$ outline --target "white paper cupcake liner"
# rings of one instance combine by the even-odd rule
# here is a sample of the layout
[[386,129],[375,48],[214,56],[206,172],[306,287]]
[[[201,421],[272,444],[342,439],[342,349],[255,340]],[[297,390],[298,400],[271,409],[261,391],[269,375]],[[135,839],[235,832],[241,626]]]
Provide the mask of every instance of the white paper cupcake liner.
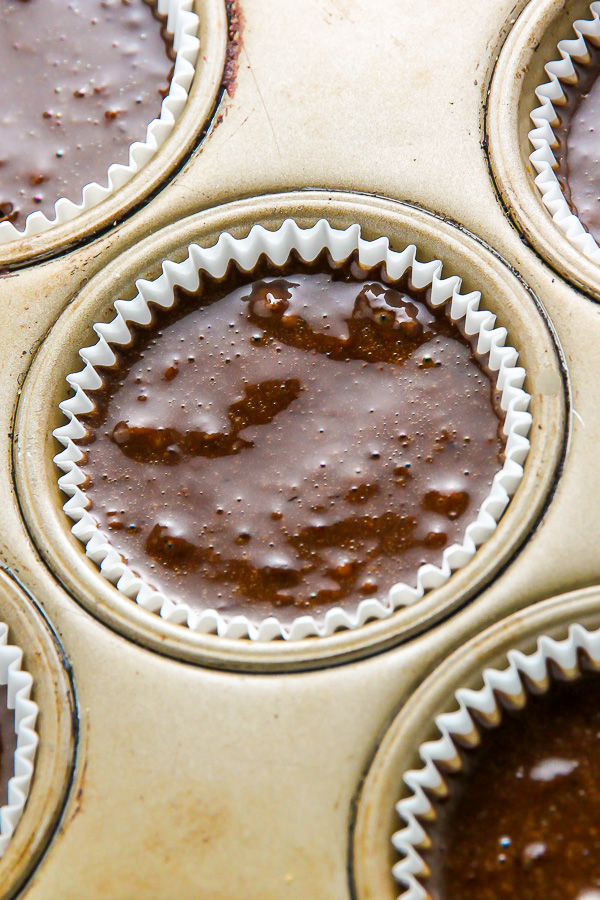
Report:
[[8,803],[0,809],[0,857],[4,854],[23,812],[29,791],[34,768],[34,762],[38,741],[38,734],[34,731],[39,707],[30,698],[33,682],[32,676],[21,668],[23,653],[19,647],[8,644],[8,628],[5,623],[0,623],[0,685],[7,686],[7,707],[15,710],[15,731],[17,738],[17,746],[14,757],[14,773],[8,783]]
[[151,158],[164,143],[182,112],[187,100],[194,74],[199,47],[199,18],[193,10],[194,0],[156,0],[159,14],[167,16],[167,30],[173,37],[176,56],[169,92],[162,102],[160,116],[148,124],[145,142],[136,141],[130,145],[128,165],[113,163],[108,169],[106,186],[93,182],[83,186],[81,203],[62,197],[54,204],[55,218],[50,220],[40,209],[27,216],[24,229],[20,230],[8,221],[0,222],[0,244],[43,233],[58,225],[63,225],[104,201],[130,180]]
[[[522,388],[527,373],[517,364],[518,352],[506,343],[507,330],[496,326],[496,316],[480,307],[481,292],[460,293],[461,279],[457,276],[443,278],[441,261],[422,263],[416,259],[417,248],[412,244],[399,253],[389,249],[387,237],[367,242],[360,237],[360,225],[352,225],[346,231],[334,230],[325,219],[308,229],[302,229],[292,220],[286,220],[275,233],[254,225],[248,237],[238,240],[224,232],[210,249],[191,244],[188,257],[181,263],[164,261],[161,276],[154,281],[137,280],[138,295],[130,301],[117,300],[114,305],[118,315],[108,324],[94,324],[99,342],[79,351],[86,367],[66,377],[75,394],[59,405],[69,422],[53,432],[65,449],[54,460],[64,474],[57,482],[69,499],[62,508],[75,523],[71,532],[85,544],[86,554],[98,565],[102,574],[128,597],[171,622],[183,624],[196,631],[234,638],[247,638],[264,641],[279,638],[290,640],[330,635],[340,628],[355,629],[369,620],[388,618],[397,608],[418,602],[428,590],[444,584],[455,570],[467,564],[481,544],[490,537],[522,477],[524,462],[530,446],[527,436],[533,419],[528,411],[530,396]],[[90,502],[81,487],[87,478],[79,465],[85,455],[74,442],[87,434],[78,416],[93,410],[93,391],[103,384],[95,366],[112,366],[116,359],[110,345],[127,345],[132,337],[128,323],[149,324],[152,318],[148,302],[167,308],[173,304],[175,285],[192,292],[198,288],[200,269],[216,279],[223,277],[231,260],[250,273],[263,253],[276,266],[284,265],[293,249],[308,263],[326,248],[335,262],[342,262],[357,250],[359,262],[365,269],[385,262],[388,277],[394,282],[409,270],[415,288],[431,287],[432,306],[446,306],[448,316],[470,336],[478,335],[477,351],[489,355],[489,368],[496,376],[501,406],[505,414],[504,432],[506,437],[505,464],[494,478],[491,492],[482,504],[476,519],[466,529],[462,543],[445,548],[440,567],[428,563],[418,570],[416,587],[396,583],[385,599],[362,599],[354,611],[334,607],[318,617],[303,614],[288,624],[281,624],[274,614],[254,624],[245,614],[226,618],[213,609],[198,612],[183,603],[176,603],[141,579],[114,548],[89,511]]]
[[600,2],[596,0],[589,7],[592,18],[576,20],[572,26],[577,38],[561,40],[556,47],[561,57],[548,63],[544,68],[551,81],[536,87],[535,94],[542,105],[532,111],[530,116],[535,126],[528,134],[529,140],[534,149],[529,158],[538,174],[534,182],[540,191],[543,204],[560,230],[577,249],[594,262],[600,263],[600,247],[578,217],[571,210],[556,174],[558,166],[553,150],[559,144],[553,129],[559,123],[555,104],[560,107],[566,100],[562,85],[577,83],[577,74],[572,60],[585,64],[590,61],[586,39],[596,46],[600,46]]
[[418,850],[431,843],[424,823],[435,821],[435,811],[429,795],[442,797],[448,792],[443,773],[463,771],[458,747],[476,747],[480,742],[480,733],[475,718],[492,726],[497,725],[501,718],[500,697],[513,708],[522,708],[526,703],[529,685],[543,693],[551,684],[550,664],[554,665],[567,680],[581,675],[579,655],[582,650],[594,668],[600,670],[600,630],[590,632],[577,623],[570,627],[568,637],[559,642],[546,635],[538,638],[536,651],[528,655],[516,649],[507,652],[507,667],[503,669],[485,669],[482,674],[484,686],[479,690],[460,688],[454,695],[459,710],[438,715],[434,721],[441,738],[421,744],[417,753],[425,765],[423,769],[405,772],[403,779],[411,793],[396,804],[396,809],[405,826],[393,836],[392,843],[402,858],[393,868],[394,877],[405,889],[398,900],[429,900],[430,896],[425,887],[427,867]]

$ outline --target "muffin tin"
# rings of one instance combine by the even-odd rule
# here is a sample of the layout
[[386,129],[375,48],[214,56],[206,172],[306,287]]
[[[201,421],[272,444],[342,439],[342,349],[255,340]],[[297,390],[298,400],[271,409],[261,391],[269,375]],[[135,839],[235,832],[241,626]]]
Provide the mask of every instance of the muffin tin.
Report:
[[[87,217],[28,242],[1,249],[0,322],[3,326],[0,375],[1,586],[11,610],[23,609],[23,628],[40,628],[46,643],[33,657],[40,689],[39,756],[28,805],[0,868],[1,892],[34,900],[66,897],[172,900],[174,885],[179,898],[342,900],[398,896],[391,873],[401,780],[436,709],[443,708],[455,686],[541,633],[564,634],[570,621],[600,627],[597,552],[600,486],[598,470],[600,333],[598,273],[562,237],[540,202],[528,166],[529,88],[535,85],[565,27],[582,14],[584,3],[480,0],[475,18],[470,0],[432,0],[428,3],[338,0],[202,0],[198,5],[212,78],[197,77],[169,159],[115,195],[115,206],[92,223]],[[78,368],[77,350],[93,339],[92,323],[110,320],[113,299],[135,296],[135,279],[157,277],[163,259],[181,260],[193,240],[209,247],[223,230],[243,237],[256,222],[274,230],[288,216],[306,228],[323,216],[340,229],[358,221],[367,240],[386,234],[396,250],[414,242],[423,260],[438,259],[470,289],[477,287],[521,354],[532,399],[531,449],[523,481],[493,536],[464,568],[417,604],[357,629],[294,642],[244,642],[191,631],[141,609],[102,579],[70,532],[52,461],[59,448],[52,438],[67,373]],[[548,597],[583,588],[563,600]],[[27,843],[35,820],[37,844]]]

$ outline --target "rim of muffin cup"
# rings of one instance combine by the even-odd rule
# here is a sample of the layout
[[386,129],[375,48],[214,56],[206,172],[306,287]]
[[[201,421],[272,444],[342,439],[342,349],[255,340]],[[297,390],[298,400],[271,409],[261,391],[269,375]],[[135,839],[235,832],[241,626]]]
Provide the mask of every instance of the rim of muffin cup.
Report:
[[575,37],[572,21],[589,15],[590,0],[536,0],[519,4],[519,9],[510,13],[505,26],[499,35],[496,50],[492,57],[482,93],[481,126],[484,136],[484,148],[496,191],[506,213],[528,247],[542,257],[545,264],[574,287],[596,301],[600,301],[600,270],[599,265],[579,250],[558,226],[543,203],[541,191],[535,182],[538,172],[529,157],[534,149],[528,135],[534,128],[530,113],[541,105],[534,92],[550,79],[544,68],[548,61],[559,58],[558,43],[567,36]]
[[0,811],[0,879],[3,897],[12,897],[36,868],[58,825],[73,779],[78,732],[77,706],[67,659],[57,637],[34,600],[6,571],[0,571],[0,619],[0,683],[7,692],[7,730],[14,718],[16,747],[13,771],[8,770],[8,802]]
[[452,711],[439,713],[430,721],[435,736],[419,745],[415,755],[423,764],[421,768],[406,770],[401,778],[407,794],[394,806],[401,825],[391,839],[397,859],[392,868],[393,876],[402,889],[399,900],[426,900],[431,896],[427,889],[428,868],[420,852],[435,845],[436,839],[428,831],[438,818],[431,798],[441,799],[448,794],[447,775],[458,776],[464,771],[461,749],[475,749],[480,745],[482,727],[493,729],[502,725],[503,707],[526,710],[527,699],[532,693],[543,694],[552,690],[557,677],[566,681],[575,681],[583,674],[582,655],[588,668],[600,673],[600,629],[588,630],[583,624],[573,623],[568,628],[567,638],[557,640],[548,633],[537,636],[534,651],[524,652],[516,645],[507,651],[494,667],[482,668],[479,679],[484,685],[478,689],[460,687],[451,694],[449,706],[455,707]]
[[[63,309],[33,357],[18,398],[12,447],[15,486],[25,527],[52,575],[87,612],[126,638],[162,655],[226,671],[285,672],[316,669],[364,658],[431,629],[437,621],[473,601],[522,546],[542,518],[559,482],[569,434],[570,388],[563,355],[546,312],[537,297],[492,248],[467,231],[414,204],[356,192],[312,189],[257,195],[199,212],[157,230],[101,267]],[[183,260],[191,243],[211,247],[223,231],[243,238],[256,223],[274,231],[289,217],[305,229],[324,217],[339,230],[360,222],[363,237],[371,240],[386,234],[393,249],[400,250],[413,243],[419,247],[419,260],[443,259],[446,274],[461,273],[464,290],[482,289],[486,305],[508,329],[527,372],[526,388],[531,394],[531,446],[521,483],[491,537],[479,549],[475,556],[445,584],[426,593],[421,601],[353,630],[340,630],[330,636],[294,641],[255,641],[225,638],[195,631],[143,609],[104,578],[70,530],[71,522],[62,509],[66,497],[57,486],[57,471],[53,458],[59,447],[51,432],[65,421],[58,404],[67,396],[65,376],[81,367],[77,350],[97,340],[91,325],[110,319],[113,299],[134,297],[136,278],[155,279],[161,272],[161,260]]]
[[[545,693],[558,680],[572,680],[583,674],[600,677],[600,585],[563,593],[521,608],[516,597],[511,604],[512,613],[479,632],[467,625],[468,639],[461,643],[456,633],[447,653],[440,646],[424,678],[410,668],[398,685],[398,711],[375,748],[375,754],[360,785],[356,816],[352,826],[351,861],[352,884],[357,900],[429,900],[428,871],[420,854],[431,849],[436,837],[427,830],[435,824],[426,801],[423,805],[424,813],[419,812],[420,792],[427,786],[433,796],[444,796],[443,778],[452,773],[452,764],[462,765],[458,749],[477,744],[477,720],[492,724],[487,739],[493,740],[493,727],[501,722],[501,708],[492,695],[494,690],[509,696],[502,706],[522,708],[531,694]],[[411,831],[411,817],[419,816],[416,831]],[[423,648],[426,654],[434,648],[430,640]],[[416,778],[416,792],[407,781]],[[433,786],[429,789],[427,770]]]
[[19,228],[7,221],[0,222],[0,248],[15,241],[29,240],[73,221],[113,196],[147,165],[161,148],[173,130],[187,103],[196,68],[200,43],[199,35],[200,19],[194,8],[194,0],[156,0],[157,11],[167,17],[166,31],[173,39],[173,46],[176,54],[168,93],[162,100],[160,114],[147,124],[145,140],[135,140],[129,147],[127,163],[114,163],[109,166],[103,182],[93,181],[82,186],[77,197],[58,197],[54,204],[54,218],[50,218],[40,210],[35,210],[27,216],[23,227]]
[[25,808],[34,771],[35,759],[39,739],[35,728],[39,710],[32,698],[33,680],[32,675],[23,667],[23,650],[9,639],[9,627],[0,620],[0,685],[7,693],[7,708],[14,711],[14,728],[16,736],[16,745],[13,764],[7,767],[12,773],[8,780],[7,803],[0,808],[0,858],[4,855]]
[[578,80],[574,62],[584,66],[589,63],[588,41],[596,47],[600,47],[600,2],[595,0],[587,7],[592,18],[578,19],[571,24],[575,37],[567,37],[559,41],[556,48],[561,57],[547,62],[543,69],[550,80],[535,87],[535,93],[541,105],[530,111],[530,118],[534,126],[527,136],[533,149],[528,158],[536,171],[535,183],[544,206],[556,225],[575,248],[595,263],[600,263],[600,246],[578,216],[572,211],[556,174],[558,166],[554,151],[559,142],[554,131],[562,107],[566,101],[563,85],[576,85]]
[[[453,572],[465,565],[491,535],[523,476],[523,467],[530,445],[527,437],[532,419],[528,409],[531,397],[523,389],[526,372],[518,363],[518,352],[506,343],[508,334],[504,327],[496,327],[496,315],[482,308],[480,291],[461,292],[460,276],[443,277],[441,261],[419,262],[414,243],[399,253],[390,249],[388,239],[363,240],[358,223],[338,231],[323,218],[310,228],[302,228],[290,218],[274,232],[255,224],[246,238],[237,239],[224,232],[213,246],[204,248],[192,243],[183,262],[163,261],[161,275],[154,280],[136,280],[137,295],[131,300],[115,300],[116,317],[109,323],[96,323],[97,344],[79,350],[85,368],[66,377],[74,394],[59,405],[68,422],[53,433],[64,448],[54,459],[62,473],[57,485],[68,497],[63,510],[74,522],[72,532],[85,546],[85,553],[99,567],[101,574],[129,599],[166,620],[202,633],[262,642],[280,638],[290,641],[331,635],[338,630],[355,630],[366,622],[391,616],[399,608],[417,603],[427,591],[448,582]],[[416,587],[395,584],[384,598],[371,598],[358,602],[354,609],[334,607],[321,614],[300,614],[290,623],[281,623],[275,614],[253,622],[251,612],[228,617],[210,608],[199,612],[153,588],[134,572],[135,564],[128,565],[96,523],[83,488],[87,476],[78,465],[85,456],[74,442],[86,432],[77,416],[93,409],[93,391],[103,383],[94,366],[110,366],[115,360],[110,344],[125,345],[132,339],[128,323],[148,324],[151,320],[150,302],[167,309],[173,302],[175,285],[195,291],[202,270],[215,280],[223,277],[231,260],[250,274],[262,253],[276,266],[284,266],[292,250],[308,263],[326,249],[335,262],[341,262],[357,251],[360,266],[368,269],[384,263],[388,277],[393,283],[408,271],[415,288],[431,286],[432,306],[445,306],[448,317],[459,325],[469,337],[477,336],[477,351],[489,355],[489,368],[496,380],[505,416],[505,463],[494,479],[490,493],[480,507],[476,520],[466,527],[462,542],[443,550],[441,566],[429,564],[418,569]]]

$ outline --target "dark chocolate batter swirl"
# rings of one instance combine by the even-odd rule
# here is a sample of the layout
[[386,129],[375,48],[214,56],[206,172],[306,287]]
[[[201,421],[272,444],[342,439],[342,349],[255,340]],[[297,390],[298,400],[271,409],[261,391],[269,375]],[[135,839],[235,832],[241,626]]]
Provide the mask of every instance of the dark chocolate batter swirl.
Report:
[[152,584],[195,608],[214,608],[229,612],[252,609],[263,615],[274,609],[284,620],[312,607],[357,604],[361,599],[384,594],[398,580],[414,581],[423,561],[440,562],[442,549],[463,536],[501,465],[503,445],[490,382],[467,341],[442,313],[427,306],[427,292],[383,284],[378,273],[359,284],[347,268],[334,273],[321,263],[311,267],[296,263],[285,274],[262,266],[253,283],[233,269],[221,285],[208,280],[196,296],[179,296],[174,311],[161,315],[153,330],[138,329],[133,346],[121,354],[117,368],[106,372],[105,389],[93,394],[98,410],[87,418],[89,437],[82,442],[93,515],[134,569]]

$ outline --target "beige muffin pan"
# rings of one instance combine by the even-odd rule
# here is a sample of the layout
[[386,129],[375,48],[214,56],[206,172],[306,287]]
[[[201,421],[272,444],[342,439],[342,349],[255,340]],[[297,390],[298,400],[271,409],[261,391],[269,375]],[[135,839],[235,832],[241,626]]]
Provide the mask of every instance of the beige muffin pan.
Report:
[[[529,162],[532,92],[559,41],[586,7],[579,2],[484,0],[196,0],[201,47],[188,102],[172,133],[147,166],[111,198],[65,226],[0,247],[0,566],[1,618],[18,637],[34,680],[40,743],[26,810],[0,863],[0,897],[53,900],[388,900],[401,893],[391,874],[401,776],[424,737],[424,717],[499,655],[541,633],[564,634],[570,622],[600,627],[598,544],[600,535],[600,351],[600,279],[596,266],[576,252],[543,208]],[[306,229],[324,217],[338,230],[358,223],[365,241],[385,236],[396,252],[415,243],[421,261],[442,260],[445,275],[460,275],[463,291],[481,290],[483,307],[495,314],[525,369],[532,419],[524,475],[498,526],[469,561],[417,602],[351,630],[297,640],[249,641],[191,629],[136,604],[104,578],[70,530],[53,458],[61,449],[51,432],[65,422],[58,405],[68,394],[65,376],[80,368],[79,349],[94,342],[93,324],[110,321],[112,302],[136,296],[135,280],[158,278],[164,259],[183,260],[191,243],[210,248],[224,230],[243,238],[256,223],[274,231],[289,217]]]

